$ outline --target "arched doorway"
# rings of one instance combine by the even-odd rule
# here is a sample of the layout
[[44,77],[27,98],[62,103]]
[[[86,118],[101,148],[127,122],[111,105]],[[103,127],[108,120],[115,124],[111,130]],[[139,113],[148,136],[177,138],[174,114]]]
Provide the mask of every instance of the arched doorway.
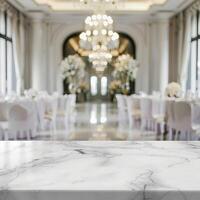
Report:
[[[72,34],[66,38],[63,44],[63,59],[69,55],[78,54],[81,56],[86,64],[86,69],[87,83],[89,87],[89,89],[86,96],[88,101],[94,101],[98,100],[109,101],[110,99],[109,89],[109,85],[112,80],[112,73],[114,68],[113,67],[111,62],[108,67],[100,77],[92,67],[90,62],[88,60],[88,56],[84,54],[84,50],[80,48],[79,43],[79,38],[80,32],[77,32]],[[118,50],[119,54],[119,55],[124,54],[129,54],[135,58],[136,60],[136,45],[134,41],[129,35],[125,33],[119,32],[120,38],[120,46]],[[64,88],[64,93],[69,93],[68,89],[68,85],[64,82],[63,84]],[[135,93],[135,85],[134,83],[130,85],[131,87],[131,93]],[[113,58],[113,60],[115,59],[117,58]]]

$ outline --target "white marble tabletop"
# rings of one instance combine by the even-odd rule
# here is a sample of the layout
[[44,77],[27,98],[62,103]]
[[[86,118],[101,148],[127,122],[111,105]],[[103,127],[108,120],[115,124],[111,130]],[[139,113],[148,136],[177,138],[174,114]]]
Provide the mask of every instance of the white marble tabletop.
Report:
[[0,142],[0,200],[64,200],[68,199],[73,200],[99,200],[103,199],[116,200],[200,200],[200,142],[100,142],[21,142],[10,142]]

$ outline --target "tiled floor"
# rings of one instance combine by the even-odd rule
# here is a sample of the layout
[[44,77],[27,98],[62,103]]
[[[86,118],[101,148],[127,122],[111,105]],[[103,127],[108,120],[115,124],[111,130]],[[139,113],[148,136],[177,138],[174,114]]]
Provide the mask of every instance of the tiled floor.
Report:
[[[86,103],[84,104],[79,104],[77,105],[74,113],[71,117],[71,121],[68,125],[68,128],[65,130],[58,130],[55,132],[49,133],[51,132],[42,133],[38,139],[41,140],[95,140],[153,140],[159,140],[155,133],[151,132],[142,132],[139,130],[134,130],[129,127],[128,120],[123,120],[118,120],[118,115],[117,108],[115,104],[107,103]],[[121,116],[122,119],[126,117]]]

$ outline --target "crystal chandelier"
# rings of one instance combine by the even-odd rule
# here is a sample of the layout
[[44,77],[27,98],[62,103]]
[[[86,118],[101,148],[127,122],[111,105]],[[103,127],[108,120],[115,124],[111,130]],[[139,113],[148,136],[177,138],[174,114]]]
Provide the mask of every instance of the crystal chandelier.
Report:
[[108,63],[112,61],[112,54],[109,52],[108,52],[106,47],[103,47],[105,48],[99,46],[99,48],[94,51],[90,53],[89,57],[89,61],[92,62],[93,66],[96,70],[97,72],[101,71],[100,72],[104,71],[108,64]]
[[108,62],[111,62],[112,58],[112,54],[108,52],[94,52],[90,54],[89,57],[89,61],[92,62],[98,61],[102,61],[106,64],[108,64]]
[[92,8],[93,8],[95,14],[91,15],[93,16],[88,16],[85,20],[85,31],[80,34],[80,47],[84,49],[88,50],[92,53],[89,54],[89,61],[91,62],[98,73],[101,72],[101,74],[112,60],[112,56],[111,51],[118,48],[119,46],[119,35],[118,33],[113,31],[113,21],[112,17],[105,14],[105,7],[109,4],[113,5],[119,0],[79,0]]
[[108,50],[110,50],[118,48],[119,44],[119,37],[118,33],[114,32],[113,31],[113,21],[112,17],[109,16],[104,14],[104,15],[99,14],[97,15],[88,16],[85,21],[85,29],[86,31],[81,33],[80,36],[80,44],[81,48],[89,50],[93,50],[95,51],[98,46],[106,46]]

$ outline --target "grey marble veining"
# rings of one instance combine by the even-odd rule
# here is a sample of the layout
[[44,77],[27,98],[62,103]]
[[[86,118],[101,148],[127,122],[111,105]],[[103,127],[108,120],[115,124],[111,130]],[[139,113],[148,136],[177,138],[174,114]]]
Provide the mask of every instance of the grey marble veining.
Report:
[[73,200],[92,200],[111,199],[120,200],[200,200],[200,143],[196,142],[43,142],[35,141],[33,142],[0,142],[0,200],[64,200],[68,199]]

